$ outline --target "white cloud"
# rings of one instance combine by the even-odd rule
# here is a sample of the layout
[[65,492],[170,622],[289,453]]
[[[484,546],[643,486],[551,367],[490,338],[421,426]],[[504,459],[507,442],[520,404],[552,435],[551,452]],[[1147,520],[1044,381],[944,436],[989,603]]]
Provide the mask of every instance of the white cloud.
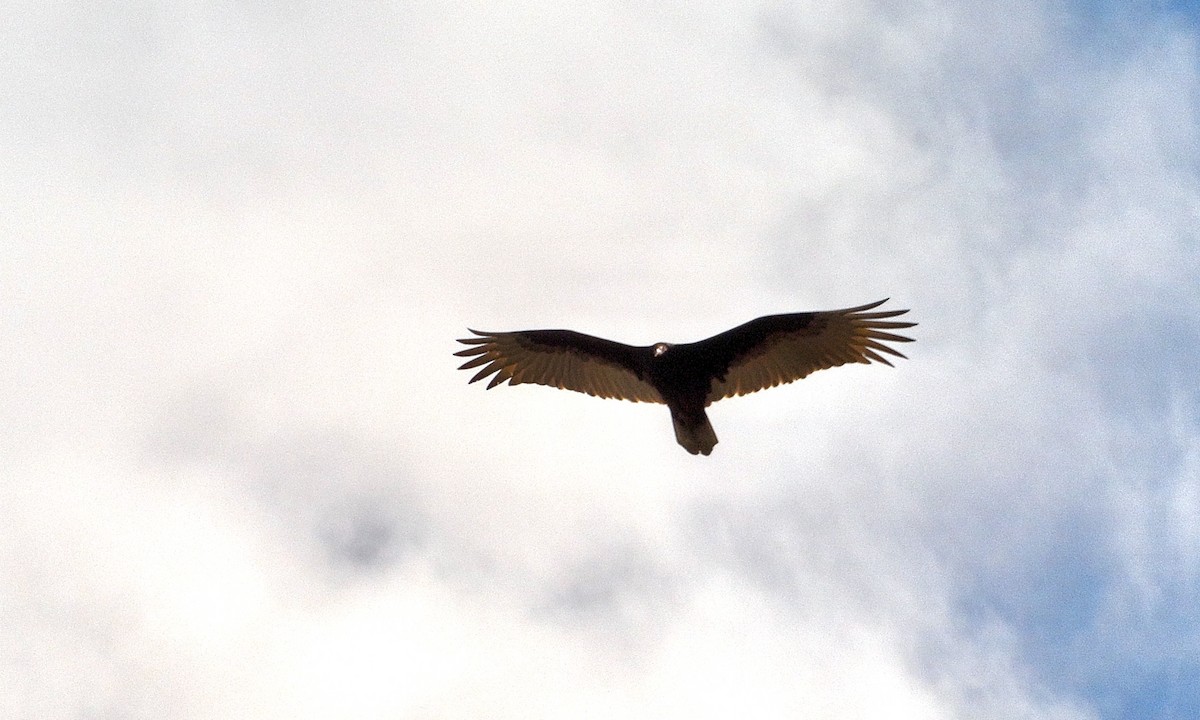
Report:
[[[1081,20],[1064,8],[818,3],[639,8],[594,4],[378,8],[27,6],[0,36],[13,61],[0,80],[5,91],[0,262],[0,423],[1,589],[0,712],[11,717],[506,717],[553,716],[1110,717],[1194,709],[1198,698],[1179,682],[1195,669],[1196,361],[1195,41],[1177,19]],[[675,447],[666,411],[526,387],[485,392],[454,370],[454,339],[471,327],[568,326],[630,342],[697,339],[766,312],[852,305],[888,296],[913,311],[918,341],[898,368],[850,368],[713,408],[717,454],[696,460]]]

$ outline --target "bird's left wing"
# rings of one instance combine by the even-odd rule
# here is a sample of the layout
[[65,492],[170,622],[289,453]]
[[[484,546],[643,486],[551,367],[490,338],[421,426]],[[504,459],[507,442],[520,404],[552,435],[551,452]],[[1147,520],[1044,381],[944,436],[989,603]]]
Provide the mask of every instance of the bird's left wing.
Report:
[[849,363],[868,364],[873,361],[892,365],[880,352],[902,358],[906,357],[883,342],[912,342],[911,338],[895,334],[888,330],[912,327],[917,323],[887,320],[903,314],[908,310],[870,311],[886,300],[842,310],[777,315],[762,317],[696,344],[704,349],[703,356],[713,379],[707,402],[749,393],[798,380],[816,371]]
[[494,374],[487,389],[507,381],[511,384],[535,383],[584,393],[604,398],[615,398],[640,402],[664,402],[657,390],[639,376],[648,349],[631,346],[567,330],[542,330],[511,332],[483,332],[471,330],[477,337],[458,340],[470,347],[454,354],[471,358],[458,369],[469,369],[484,365],[469,382],[476,382]]

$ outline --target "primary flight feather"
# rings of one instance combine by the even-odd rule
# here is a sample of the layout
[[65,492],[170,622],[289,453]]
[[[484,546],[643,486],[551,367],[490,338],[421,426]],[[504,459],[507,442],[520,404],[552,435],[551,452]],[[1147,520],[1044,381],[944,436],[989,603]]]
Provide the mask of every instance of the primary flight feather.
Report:
[[677,441],[691,454],[709,455],[718,441],[704,410],[710,403],[795,381],[816,371],[849,363],[890,363],[884,354],[902,358],[906,356],[884,343],[909,342],[913,339],[889,331],[912,327],[917,323],[888,320],[909,312],[905,310],[873,311],[887,300],[847,309],[764,316],[699,342],[683,344],[658,343],[648,346],[631,346],[568,330],[537,330],[510,332],[484,332],[469,330],[477,336],[458,340],[469,347],[454,354],[469,358],[459,369],[480,368],[469,382],[491,378],[488,389],[507,381],[511,385],[534,383],[609,398],[666,404],[671,413]]

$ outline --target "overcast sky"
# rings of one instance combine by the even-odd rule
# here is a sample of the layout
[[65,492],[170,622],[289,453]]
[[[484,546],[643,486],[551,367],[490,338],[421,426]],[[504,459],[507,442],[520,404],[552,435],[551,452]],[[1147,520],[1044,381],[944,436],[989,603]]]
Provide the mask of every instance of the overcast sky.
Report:
[[[1200,714],[1200,218],[1197,17],[1185,4],[801,1],[704,3],[284,3],[17,2],[0,28],[0,717],[25,719],[426,718],[1193,718]],[[450,356],[466,330],[565,327],[634,343],[698,340],[762,314],[847,307],[889,297],[918,323],[907,362],[842,368],[709,409],[720,443],[707,459],[676,446],[667,409],[526,386],[483,392]]]

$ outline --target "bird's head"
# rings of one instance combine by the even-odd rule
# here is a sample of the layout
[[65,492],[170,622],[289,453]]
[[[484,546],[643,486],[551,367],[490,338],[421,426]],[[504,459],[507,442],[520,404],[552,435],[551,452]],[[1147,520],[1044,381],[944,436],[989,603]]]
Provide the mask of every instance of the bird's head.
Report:
[[655,358],[660,357],[667,353],[671,348],[672,346],[667,343],[661,342],[654,345],[653,350],[653,354]]

